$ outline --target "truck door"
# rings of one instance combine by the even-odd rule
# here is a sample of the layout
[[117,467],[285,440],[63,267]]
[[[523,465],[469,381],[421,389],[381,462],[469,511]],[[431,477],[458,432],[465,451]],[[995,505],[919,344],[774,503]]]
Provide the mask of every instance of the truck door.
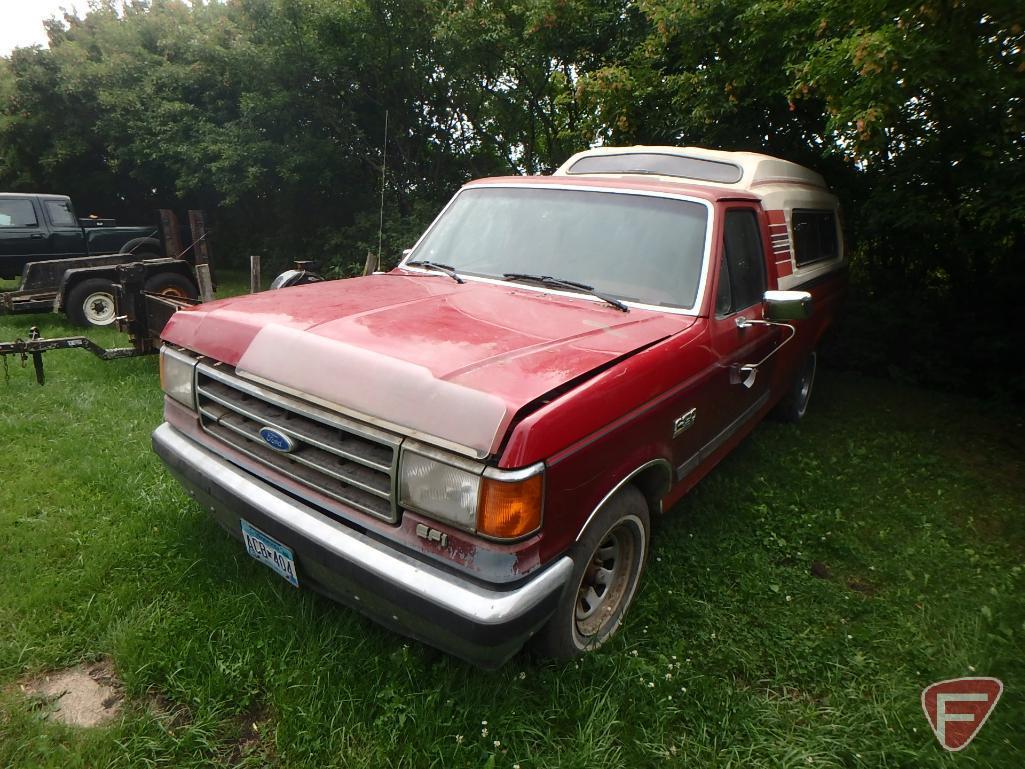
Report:
[[40,257],[47,252],[48,244],[45,228],[39,218],[39,214],[30,197],[0,196],[0,277],[8,279],[18,277],[26,263]]
[[768,284],[766,258],[760,210],[753,205],[732,204],[724,209],[714,311],[710,322],[711,344],[718,368],[716,378],[717,407],[716,424],[721,428],[701,453],[706,457],[746,427],[768,401],[770,396],[771,369],[775,360],[771,357],[759,370],[753,382],[746,383],[740,367],[760,362],[775,348],[779,339],[779,329],[762,326],[739,327],[738,319],[763,320],[763,296]]
[[85,238],[84,232],[77,219],[70,200],[65,198],[42,198],[41,203],[50,226],[51,234],[49,240],[48,252],[52,258],[56,259],[77,257],[86,255]]

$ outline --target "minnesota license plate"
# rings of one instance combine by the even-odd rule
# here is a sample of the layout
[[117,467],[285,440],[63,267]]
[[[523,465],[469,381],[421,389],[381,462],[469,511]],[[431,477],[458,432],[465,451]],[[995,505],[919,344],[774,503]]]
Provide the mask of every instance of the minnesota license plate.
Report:
[[299,586],[292,550],[244,520],[240,519],[243,540],[248,554],[258,561],[266,565],[295,587]]

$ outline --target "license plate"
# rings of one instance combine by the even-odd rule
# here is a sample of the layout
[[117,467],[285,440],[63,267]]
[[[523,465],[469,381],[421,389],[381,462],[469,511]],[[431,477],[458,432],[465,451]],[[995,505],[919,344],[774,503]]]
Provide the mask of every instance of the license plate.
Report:
[[299,586],[292,550],[241,518],[241,529],[246,549],[249,555],[258,561],[268,566],[295,587]]

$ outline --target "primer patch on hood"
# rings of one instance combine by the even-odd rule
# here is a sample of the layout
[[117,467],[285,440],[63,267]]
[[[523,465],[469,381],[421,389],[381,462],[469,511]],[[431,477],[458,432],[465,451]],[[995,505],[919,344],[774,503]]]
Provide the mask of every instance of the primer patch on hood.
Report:
[[236,369],[241,376],[250,376],[287,387],[343,409],[348,409],[471,449],[481,456],[494,453],[512,415],[504,399],[456,383],[435,378],[426,367],[342,342],[281,325],[269,324],[259,331],[238,362]]

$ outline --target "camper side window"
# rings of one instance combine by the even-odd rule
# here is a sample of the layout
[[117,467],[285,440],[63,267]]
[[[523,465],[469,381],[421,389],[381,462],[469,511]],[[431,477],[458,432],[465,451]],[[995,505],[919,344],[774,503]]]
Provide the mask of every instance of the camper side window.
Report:
[[792,216],[792,224],[796,263],[799,267],[816,262],[835,258],[839,256],[836,216],[834,211],[802,210],[794,209]]

